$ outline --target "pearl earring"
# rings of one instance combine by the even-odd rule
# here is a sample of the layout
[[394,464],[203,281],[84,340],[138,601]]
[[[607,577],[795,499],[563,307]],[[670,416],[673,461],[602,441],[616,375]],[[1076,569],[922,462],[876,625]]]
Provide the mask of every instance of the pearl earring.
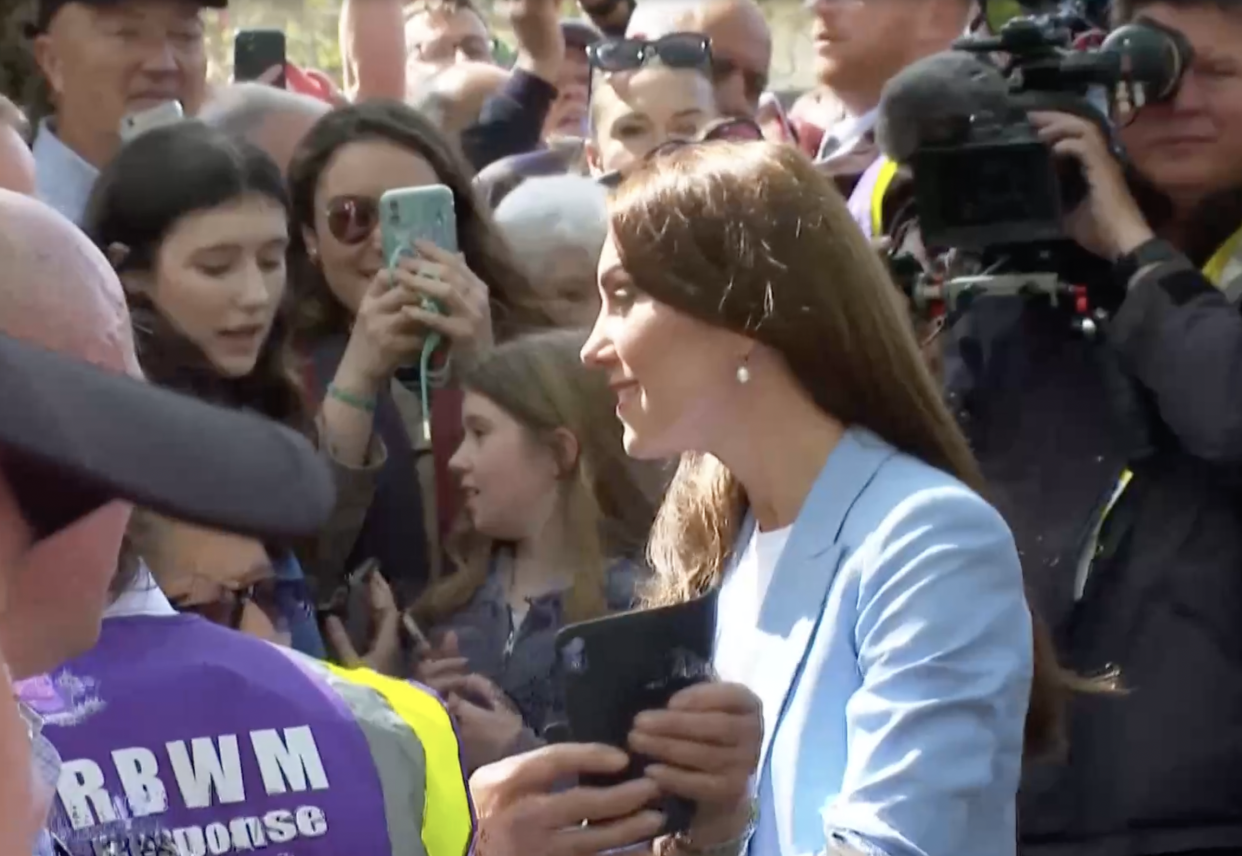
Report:
[[748,367],[744,364],[738,366],[736,373],[736,377],[739,384],[747,384],[750,380],[750,373]]

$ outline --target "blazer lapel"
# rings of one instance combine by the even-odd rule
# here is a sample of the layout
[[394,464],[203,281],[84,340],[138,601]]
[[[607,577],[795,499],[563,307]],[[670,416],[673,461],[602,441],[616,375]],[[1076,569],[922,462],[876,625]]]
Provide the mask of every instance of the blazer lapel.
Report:
[[[748,665],[743,682],[763,700],[764,730],[759,771],[763,770],[772,741],[824,611],[824,605],[842,555],[852,546],[839,541],[848,512],[885,460],[895,453],[891,446],[866,430],[851,428],[829,456],[797,518],[760,607],[758,623],[753,628],[729,627],[722,631],[750,633]],[[740,556],[754,528],[749,520],[736,549]]]

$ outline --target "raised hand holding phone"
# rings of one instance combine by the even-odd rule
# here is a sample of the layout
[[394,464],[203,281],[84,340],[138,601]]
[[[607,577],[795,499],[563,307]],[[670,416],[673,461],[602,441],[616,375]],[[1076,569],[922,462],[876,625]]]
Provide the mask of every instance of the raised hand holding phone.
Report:
[[287,61],[285,33],[276,29],[248,29],[237,32],[234,41],[233,81],[237,82],[256,81],[279,88],[286,88],[285,66]]
[[[471,272],[458,251],[457,219],[453,190],[444,184],[388,190],[378,200],[383,255],[389,272],[394,274],[393,285],[405,285],[407,296],[417,298],[402,308],[404,318],[427,332],[417,365],[397,374],[398,379],[413,385],[415,372],[422,405],[423,441],[430,442],[430,389],[447,381],[448,359],[434,367],[432,357],[446,342],[468,351],[491,343],[491,328],[487,287]],[[394,275],[400,270],[411,272],[413,277],[399,279]]]

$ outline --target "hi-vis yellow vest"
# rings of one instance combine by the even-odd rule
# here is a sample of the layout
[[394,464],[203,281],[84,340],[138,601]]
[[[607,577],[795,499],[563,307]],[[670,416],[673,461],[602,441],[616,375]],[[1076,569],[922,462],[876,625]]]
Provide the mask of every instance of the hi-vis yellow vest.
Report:
[[[407,682],[387,677],[366,668],[348,669],[325,663],[315,663],[327,673],[334,689],[353,707],[359,704],[359,698],[351,698],[350,687],[379,694],[393,714],[410,729],[412,739],[384,750],[392,757],[373,757],[385,794],[386,807],[395,854],[411,853],[421,856],[463,856],[470,851],[475,831],[473,811],[455,729],[446,709],[432,694]],[[422,772],[421,781],[411,780],[410,771],[420,767]],[[421,816],[409,802],[421,796]],[[421,790],[421,795],[411,794],[411,789]]]
[[882,166],[873,187],[870,205],[872,230],[871,235],[876,239],[883,237],[884,233],[883,202],[887,192],[898,172],[900,165],[881,155]]

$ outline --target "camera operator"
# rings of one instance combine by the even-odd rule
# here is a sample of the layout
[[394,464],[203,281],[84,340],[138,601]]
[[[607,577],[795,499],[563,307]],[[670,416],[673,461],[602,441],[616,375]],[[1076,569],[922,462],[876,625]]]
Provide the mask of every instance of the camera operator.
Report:
[[1034,112],[1030,118],[1043,142],[1080,164],[1087,195],[1067,216],[1065,231],[1105,264],[1096,292],[1114,291],[1117,297],[1102,335],[1087,341],[1038,300],[1018,299],[1021,308],[1002,323],[982,302],[964,320],[975,339],[968,344],[955,328],[945,362],[973,377],[963,414],[982,466],[1019,539],[1027,572],[1069,667],[1084,675],[1116,666],[1126,693],[1075,697],[1070,711],[1068,757],[1027,769],[1019,815],[1025,854],[1087,854],[1238,853],[1242,840],[1242,577],[1242,147],[1242,5],[1234,0],[1135,0],[1115,4],[1116,24],[1141,16],[1183,34],[1194,53],[1173,98],[1143,108],[1117,131],[1134,171],[1128,175],[1097,124],[1070,113]]

